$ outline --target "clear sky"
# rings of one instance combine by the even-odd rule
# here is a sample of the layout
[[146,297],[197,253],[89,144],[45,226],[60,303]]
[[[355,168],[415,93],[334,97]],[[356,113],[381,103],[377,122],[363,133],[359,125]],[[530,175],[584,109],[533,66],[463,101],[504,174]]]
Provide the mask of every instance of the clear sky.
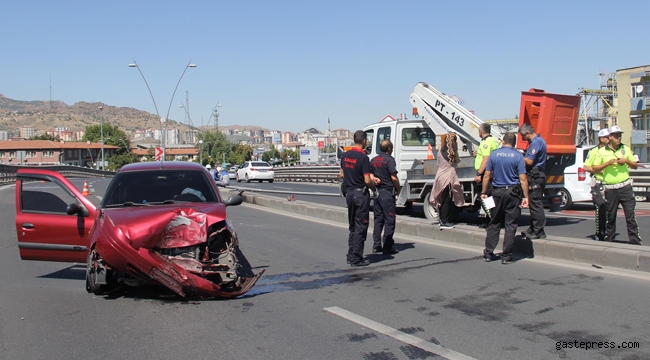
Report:
[[295,133],[313,126],[326,131],[328,117],[332,128],[358,129],[387,115],[412,112],[408,98],[416,82],[425,81],[448,95],[458,95],[480,119],[511,118],[518,114],[520,93],[533,87],[556,93],[575,94],[582,88],[599,88],[598,73],[650,64],[647,0],[589,1],[438,1],[434,0],[314,1],[307,0],[189,1],[70,1],[4,1],[0,28],[0,93],[15,100],[49,100],[52,78],[52,98],[71,105],[79,101],[100,102],[114,106],[131,107],[155,113],[153,102],[137,69],[127,67],[135,59],[146,77],[162,117],[166,114],[176,84],[189,60],[198,65],[186,71],[171,107],[170,119],[183,121],[185,92],[189,91],[190,113],[195,125],[205,124],[217,103],[221,103],[219,125],[255,125]]

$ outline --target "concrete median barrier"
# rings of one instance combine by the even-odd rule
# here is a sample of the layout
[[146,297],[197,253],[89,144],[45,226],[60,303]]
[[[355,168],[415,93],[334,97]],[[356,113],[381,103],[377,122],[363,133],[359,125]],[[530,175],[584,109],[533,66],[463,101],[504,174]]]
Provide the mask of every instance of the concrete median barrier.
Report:
[[[621,243],[599,242],[589,240],[550,236],[546,239],[530,240],[518,237],[515,244],[515,252],[523,257],[555,259],[584,264],[590,264],[600,267],[609,267],[650,273],[650,250],[645,247]],[[477,249],[477,255],[482,254],[485,238],[485,231],[471,226],[459,225],[452,229],[441,230],[436,226],[424,221],[420,221],[403,216],[398,216],[396,224],[396,235],[403,235],[414,236],[435,241],[445,242],[474,247]],[[295,201],[254,193],[247,193],[242,194],[245,202],[286,212],[296,215],[337,222],[347,225],[347,209],[339,207]],[[369,238],[371,239],[373,220],[371,211]],[[503,230],[501,236],[501,244],[503,240]]]

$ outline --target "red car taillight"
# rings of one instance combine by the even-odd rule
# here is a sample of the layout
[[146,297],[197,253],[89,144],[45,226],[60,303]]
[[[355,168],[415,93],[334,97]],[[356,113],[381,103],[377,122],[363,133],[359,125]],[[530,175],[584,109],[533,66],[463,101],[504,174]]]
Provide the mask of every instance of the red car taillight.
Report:
[[256,171],[259,169],[254,168],[250,168],[250,171]]
[[585,181],[586,179],[586,174],[584,169],[580,167],[579,169],[578,167],[578,180],[581,181]]

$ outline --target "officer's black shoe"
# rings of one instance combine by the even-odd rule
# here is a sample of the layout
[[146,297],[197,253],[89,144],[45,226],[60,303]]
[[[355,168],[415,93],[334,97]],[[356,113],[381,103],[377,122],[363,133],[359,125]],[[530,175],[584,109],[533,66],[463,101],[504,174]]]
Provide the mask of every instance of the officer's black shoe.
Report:
[[526,238],[530,240],[533,239],[543,239],[547,238],[547,235],[545,234],[538,234],[536,235],[532,234],[530,235],[526,235]]
[[346,256],[346,263],[349,264],[351,263],[349,256]]
[[379,253],[383,251],[383,249],[380,245],[380,247],[373,248],[372,252],[375,253]]
[[511,257],[502,257],[501,259],[501,263],[504,264],[511,264],[515,262],[515,260]]
[[454,224],[448,223],[440,223],[439,228],[440,230],[447,229],[452,229],[456,226]]
[[365,260],[360,260],[360,261],[353,263],[351,263],[351,267],[362,267],[370,265],[370,262],[369,262]]
[[638,242],[629,242],[629,244],[633,245],[637,245],[641,246],[642,244],[642,242],[640,241]]
[[521,235],[527,238],[531,238],[529,237],[533,236],[533,232],[529,229],[524,231],[523,232],[522,230]]
[[393,255],[399,253],[399,251],[391,247],[392,248],[385,249],[383,250],[383,254],[386,255]]
[[483,258],[482,258],[484,262],[491,262],[500,258],[493,254],[487,255],[484,254]]

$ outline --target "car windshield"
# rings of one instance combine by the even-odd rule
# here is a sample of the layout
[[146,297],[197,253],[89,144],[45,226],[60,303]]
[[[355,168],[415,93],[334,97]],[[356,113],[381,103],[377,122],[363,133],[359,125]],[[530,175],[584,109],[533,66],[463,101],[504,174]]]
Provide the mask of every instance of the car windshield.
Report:
[[104,197],[101,207],[129,206],[146,204],[151,205],[186,201],[193,202],[217,202],[217,197],[208,181],[207,172],[200,170],[149,170],[147,171],[135,171],[118,173],[109,186]]
[[270,167],[270,165],[268,163],[264,162],[252,162],[251,165],[253,167]]

